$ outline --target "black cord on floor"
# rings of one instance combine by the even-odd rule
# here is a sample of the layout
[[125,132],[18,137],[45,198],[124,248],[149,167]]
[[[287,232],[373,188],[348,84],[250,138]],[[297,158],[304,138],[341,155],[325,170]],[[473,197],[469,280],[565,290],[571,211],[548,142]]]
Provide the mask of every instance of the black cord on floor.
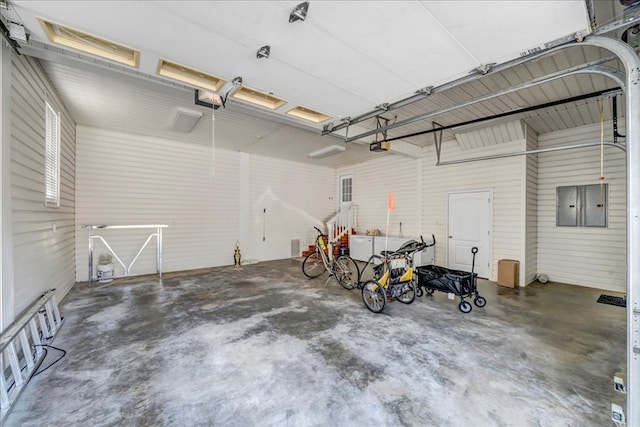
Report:
[[50,345],[44,344],[40,345],[36,344],[35,346],[46,347],[45,349],[44,347],[45,355],[45,359],[48,353],[46,348],[50,348],[61,352],[63,353],[57,359],[51,363],[46,367],[40,370],[33,374],[33,378],[34,377],[45,371],[61,360],[66,354],[67,352],[64,350]]

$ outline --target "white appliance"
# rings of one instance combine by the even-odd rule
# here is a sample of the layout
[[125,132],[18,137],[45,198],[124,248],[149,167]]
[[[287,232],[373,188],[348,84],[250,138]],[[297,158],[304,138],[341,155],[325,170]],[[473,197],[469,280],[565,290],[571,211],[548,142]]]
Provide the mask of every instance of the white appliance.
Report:
[[349,237],[349,253],[351,258],[355,260],[364,261],[368,261],[373,254],[374,244],[374,236],[358,235],[351,234]]
[[382,236],[374,236],[374,253],[379,254],[384,250],[393,251],[397,249],[401,246],[408,241],[413,239],[407,238],[388,237]]
[[432,247],[428,247],[422,251],[415,254],[413,259],[415,267],[422,266],[431,265],[435,265],[435,246],[430,246]]
[[[379,255],[382,251],[387,250],[392,251],[397,249],[408,241],[413,240],[419,241],[419,239],[388,237],[388,239],[384,236],[375,236],[373,244],[373,252]],[[418,266],[431,265],[435,263],[434,252],[435,245],[426,248],[422,251],[414,254],[414,266]],[[430,243],[430,240],[425,240],[426,244]]]

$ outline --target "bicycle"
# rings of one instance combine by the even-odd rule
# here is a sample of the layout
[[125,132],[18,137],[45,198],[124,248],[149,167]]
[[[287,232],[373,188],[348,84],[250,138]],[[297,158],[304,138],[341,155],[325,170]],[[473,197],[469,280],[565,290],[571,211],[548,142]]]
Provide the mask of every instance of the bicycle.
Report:
[[365,305],[371,312],[378,313],[384,309],[388,298],[394,298],[404,304],[410,304],[414,302],[416,295],[416,286],[417,278],[414,271],[413,260],[413,255],[436,243],[433,235],[433,243],[429,244],[425,243],[421,235],[421,243],[413,240],[407,242],[395,251],[383,251],[380,255],[372,255],[363,269],[363,273],[369,265],[373,265],[373,279],[360,283],[358,287],[362,289],[362,298]]
[[333,255],[333,248],[330,242],[326,245],[324,239],[328,237],[323,234],[321,230],[314,226],[318,233],[316,240],[315,251],[306,256],[302,264],[302,270],[304,275],[310,278],[316,278],[322,275],[326,270],[330,275],[325,285],[333,276],[343,288],[350,290],[358,286],[360,275],[359,268],[353,259],[347,255],[341,255],[335,259]]

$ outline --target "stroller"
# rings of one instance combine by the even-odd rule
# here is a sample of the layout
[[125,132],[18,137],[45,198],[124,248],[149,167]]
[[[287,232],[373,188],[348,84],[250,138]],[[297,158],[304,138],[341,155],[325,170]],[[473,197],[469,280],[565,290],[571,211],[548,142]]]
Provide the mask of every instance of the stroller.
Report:
[[418,267],[416,269],[418,280],[416,295],[420,297],[424,294],[423,291],[430,295],[437,291],[453,294],[460,297],[459,310],[465,313],[469,313],[472,309],[472,305],[464,298],[473,298],[474,304],[478,307],[484,307],[486,304],[486,299],[479,295],[477,288],[477,275],[474,271],[475,265],[475,257],[478,251],[478,247],[473,247],[471,251],[473,255],[472,266],[472,272],[468,272],[450,269],[434,265]]
[[382,251],[381,256],[377,255],[370,257],[362,272],[362,277],[366,277],[365,273],[368,267],[373,268],[373,279],[364,281],[358,284],[362,291],[362,298],[365,305],[370,311],[377,313],[381,312],[389,299],[393,298],[405,304],[410,304],[415,300],[416,290],[415,274],[413,264],[413,255],[423,250],[427,247],[435,245],[435,237],[432,244],[426,244],[421,236],[421,243],[414,240],[406,241],[397,251]]

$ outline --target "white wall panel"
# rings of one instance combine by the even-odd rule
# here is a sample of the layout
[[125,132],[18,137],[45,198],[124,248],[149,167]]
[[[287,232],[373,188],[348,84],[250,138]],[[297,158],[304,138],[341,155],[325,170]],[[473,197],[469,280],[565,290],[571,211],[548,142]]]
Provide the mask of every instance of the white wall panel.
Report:
[[491,125],[480,128],[467,131],[456,130],[455,137],[461,149],[464,150],[476,148],[524,139],[525,137],[525,123],[521,120],[515,120],[507,122]]
[[[519,261],[524,271],[524,246],[522,242],[524,226],[523,220],[524,200],[524,174],[526,158],[522,157],[514,157],[444,166],[436,166],[436,150],[431,146],[424,149],[423,219],[422,232],[426,235],[435,234],[438,243],[435,250],[436,264],[447,266],[447,192],[456,192],[482,190],[491,190],[493,194],[493,252],[490,269],[490,279],[495,281],[497,274],[497,260],[502,259],[514,259]],[[525,150],[525,140],[518,141],[462,151],[455,142],[442,143],[441,162]],[[523,282],[523,271],[519,283]]]
[[[239,236],[239,153],[216,149],[216,174],[211,177],[211,146],[127,134],[87,127],[77,126],[77,211],[76,222],[77,234],[76,245],[77,281],[87,281],[87,231],[80,228],[86,224],[167,224],[163,237],[163,272],[176,271],[233,264],[233,249]],[[149,231],[102,230],[101,232],[126,264],[130,262],[149,235]],[[155,273],[155,252],[154,239],[133,266],[131,275]],[[100,243],[96,243],[94,250],[96,255],[109,253]],[[123,268],[116,268],[116,275],[123,275]]]
[[[436,234],[436,264],[446,265],[447,192],[485,189],[493,191],[493,239],[492,278],[496,276],[497,260],[502,258],[517,259],[524,265],[523,225],[524,185],[523,173],[525,166],[525,158],[512,158],[447,166],[435,167],[435,150],[431,146],[424,151],[424,160],[413,160],[400,156],[386,156],[338,170],[338,174],[354,172],[354,202],[358,207],[358,233],[364,233],[368,229],[379,228],[384,234],[386,226],[388,192],[395,192],[396,209],[391,215],[389,235],[398,236],[399,222],[403,223],[403,236],[412,238],[421,234],[426,238],[432,234]],[[454,141],[443,145],[442,160],[451,160],[483,155],[524,150],[525,141],[521,141],[462,151]],[[422,176],[422,182],[416,182]],[[522,272],[521,282],[525,278]]]
[[[600,173],[600,147],[593,148],[538,154],[538,272],[547,274],[550,280],[624,292],[626,288],[626,246],[625,157],[623,152],[615,148],[604,148],[604,169],[605,182],[609,184],[609,226],[605,228],[579,227],[556,227],[556,186],[572,185],[598,184]],[[541,148],[600,141],[600,126],[596,124],[539,135],[538,141]],[[607,139],[612,133],[611,123],[607,123],[604,133]]]
[[0,221],[0,330],[4,330],[6,326],[12,323],[14,319],[14,270],[12,210],[11,201],[12,197],[11,174],[11,139],[10,126],[12,114],[11,109],[12,77],[13,71],[12,58],[13,54],[7,44],[0,44],[0,139],[1,143],[0,150],[0,192],[1,196]]
[[[537,269],[537,225],[538,163],[538,154],[533,154],[526,157],[525,191],[526,205],[524,224],[525,222],[525,231],[524,246],[525,260],[523,275],[525,285],[536,279]],[[538,149],[537,134],[532,128],[527,128],[526,137],[526,146],[527,150],[533,150]]]
[[[14,297],[15,313],[19,313],[48,288],[56,288],[58,297],[62,298],[74,284],[75,274],[74,241],[75,237],[74,216],[75,204],[75,125],[37,61],[29,57],[13,55],[12,65],[11,116],[11,178],[14,257]],[[60,208],[45,207],[45,186],[44,182],[45,160],[45,101],[48,97],[60,110],[60,168]]]
[[291,256],[291,239],[301,239],[301,250],[305,250],[307,246],[314,243],[317,234],[313,228],[315,226],[326,232],[326,221],[336,213],[336,169],[305,164],[255,155],[250,156],[250,163],[249,246],[243,256],[260,260],[267,260],[287,258]]
[[[420,184],[419,179],[421,175],[422,161],[409,158],[401,155],[381,154],[379,158],[339,169],[338,175],[354,173],[353,191],[354,203],[357,207],[357,233],[362,234],[371,229],[378,229],[386,235],[388,201],[389,193],[393,191],[396,209],[390,213],[389,224],[389,236],[400,237],[400,223],[402,223],[402,236],[408,239],[416,239],[421,233],[420,209],[419,202],[421,195],[418,190]],[[425,241],[431,232],[426,230]]]
[[[216,174],[211,178],[211,146],[78,126],[77,230],[76,249],[79,281],[87,280],[88,232],[79,228],[85,224],[167,224],[163,238],[163,271],[177,271],[233,264],[233,250],[238,240],[243,259],[269,260],[291,257],[291,239],[301,239],[302,248],[314,240],[313,224],[323,228],[325,220],[335,213],[335,169],[309,165],[220,149],[216,149]],[[101,230],[100,232],[127,265],[132,260],[150,232],[144,231]],[[155,253],[153,244],[144,251],[131,270],[132,275],[155,273]],[[101,243],[96,243],[94,255],[109,253]],[[123,268],[116,268],[116,275],[123,275]]]

